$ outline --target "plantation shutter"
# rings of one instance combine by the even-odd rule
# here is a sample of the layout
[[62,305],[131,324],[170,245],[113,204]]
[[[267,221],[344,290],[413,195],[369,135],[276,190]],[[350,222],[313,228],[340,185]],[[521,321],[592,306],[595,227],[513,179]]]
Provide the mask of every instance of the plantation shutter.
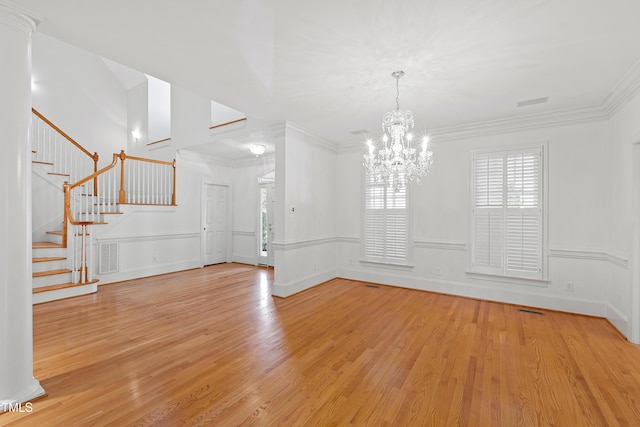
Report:
[[363,251],[365,259],[372,261],[395,263],[405,263],[408,257],[408,221],[406,197],[407,199],[406,185],[397,192],[382,183],[376,183],[373,177],[367,176],[365,182],[365,210],[364,215],[363,240],[364,246]]
[[502,155],[482,155],[476,157],[474,163],[474,182],[475,196],[473,210],[473,234],[474,250],[472,263],[475,271],[487,273],[502,274],[504,265],[504,211],[503,207],[504,169],[504,159]]
[[475,154],[473,160],[472,245],[471,263],[473,272],[535,278],[542,278],[542,175],[541,148]]
[[508,153],[506,170],[507,180],[507,199],[506,218],[507,224],[506,233],[506,270],[508,275],[529,276],[538,277],[541,273],[542,226],[540,156],[539,152]]

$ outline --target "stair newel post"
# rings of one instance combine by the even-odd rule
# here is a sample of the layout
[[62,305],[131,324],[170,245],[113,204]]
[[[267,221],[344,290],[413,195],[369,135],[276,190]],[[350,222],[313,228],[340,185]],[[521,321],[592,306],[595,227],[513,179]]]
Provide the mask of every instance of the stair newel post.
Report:
[[88,278],[87,259],[86,234],[87,236],[87,223],[83,222],[79,225],[81,225],[81,237],[82,241],[81,248],[81,252],[80,283],[84,284],[89,282]]
[[173,173],[173,183],[172,200],[171,204],[175,206],[176,204],[176,160],[174,159],[172,163]]
[[[98,164],[99,156],[97,152],[94,152],[93,157],[92,156],[94,163],[94,175],[98,170]],[[98,183],[97,178],[96,176],[93,180],[93,195],[97,197],[98,195]]]
[[125,150],[122,150],[119,155],[119,157],[121,161],[121,175],[119,195],[119,203],[121,204],[125,204],[126,202],[125,179],[125,163],[126,155],[124,151]]
[[68,238],[67,240],[68,234],[68,227],[70,207],[70,185],[66,180],[63,185],[64,191],[64,214],[63,218],[62,241],[62,247],[67,249]]

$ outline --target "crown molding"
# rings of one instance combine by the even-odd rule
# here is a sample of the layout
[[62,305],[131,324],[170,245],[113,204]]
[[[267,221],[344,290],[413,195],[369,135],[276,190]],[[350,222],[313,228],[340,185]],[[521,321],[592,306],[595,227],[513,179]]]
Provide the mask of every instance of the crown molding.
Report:
[[607,112],[600,106],[587,106],[541,113],[511,117],[502,119],[466,124],[431,130],[430,133],[432,140],[442,141],[466,138],[468,137],[503,133],[521,131],[553,126],[557,126],[573,124],[591,121],[606,120],[609,116]]
[[287,120],[286,125],[286,130],[290,129],[302,134],[310,138],[316,145],[337,153],[339,145],[334,142],[324,138],[316,134],[309,130]]
[[209,165],[211,164],[224,167],[232,167],[232,163],[228,161],[218,158],[183,149],[180,149],[176,151],[177,156],[182,160],[198,162],[204,163]]
[[231,162],[231,166],[234,168],[248,167],[253,166],[262,166],[267,163],[271,164],[275,164],[275,153],[268,153],[270,154],[265,154],[258,156],[254,156],[249,158],[237,160]]
[[601,103],[602,108],[607,112],[609,116],[614,114],[632,98],[637,93],[640,88],[640,61],[637,61],[633,66],[610,92]]
[[[528,130],[546,127],[574,124],[592,121],[606,120],[610,118],[640,91],[640,60],[634,65],[598,105],[579,107],[494,120],[464,124],[442,128],[432,129],[429,133],[433,140],[438,141],[456,140],[471,137]],[[337,152],[344,153],[365,149],[361,141],[350,141],[339,145]]]
[[[12,15],[20,20],[20,24],[22,24],[22,28],[19,29],[26,32],[33,32],[42,21],[42,18],[26,8],[5,0],[0,0],[0,10],[6,10]],[[0,20],[0,24],[9,25],[15,28],[15,23],[10,23]]]

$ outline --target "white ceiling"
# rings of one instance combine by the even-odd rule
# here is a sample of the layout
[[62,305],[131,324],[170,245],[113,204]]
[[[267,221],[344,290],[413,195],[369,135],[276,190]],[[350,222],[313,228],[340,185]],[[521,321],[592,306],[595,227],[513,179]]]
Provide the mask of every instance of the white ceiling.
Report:
[[[400,107],[413,110],[417,129],[427,130],[545,112],[600,105],[640,58],[640,2],[633,0],[283,0],[135,0],[90,1],[86,0],[13,0],[42,18],[40,31],[130,67],[191,90],[267,123],[287,119],[337,144],[359,140],[350,131],[365,129],[378,134],[383,112],[395,108],[395,81],[389,74],[399,68],[407,73],[400,81]],[[548,102],[517,108],[517,102],[549,96]]]

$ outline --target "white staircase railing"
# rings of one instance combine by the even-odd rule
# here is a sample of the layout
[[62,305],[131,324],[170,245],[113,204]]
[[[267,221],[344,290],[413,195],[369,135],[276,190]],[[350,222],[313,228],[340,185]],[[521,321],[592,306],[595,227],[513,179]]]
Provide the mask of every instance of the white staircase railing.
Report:
[[170,162],[127,156],[123,150],[118,154],[113,154],[112,164],[72,184],[64,183],[65,203],[65,224],[69,223],[73,226],[62,234],[71,233],[71,249],[73,278],[80,283],[88,283],[92,282],[93,267],[92,242],[87,227],[91,225],[105,223],[104,216],[113,213],[120,213],[120,205],[176,205],[176,187],[175,160]]
[[33,162],[50,165],[50,174],[63,176],[70,182],[75,182],[97,171],[98,157],[97,153],[92,154],[52,123],[36,110],[32,108],[31,139]]

